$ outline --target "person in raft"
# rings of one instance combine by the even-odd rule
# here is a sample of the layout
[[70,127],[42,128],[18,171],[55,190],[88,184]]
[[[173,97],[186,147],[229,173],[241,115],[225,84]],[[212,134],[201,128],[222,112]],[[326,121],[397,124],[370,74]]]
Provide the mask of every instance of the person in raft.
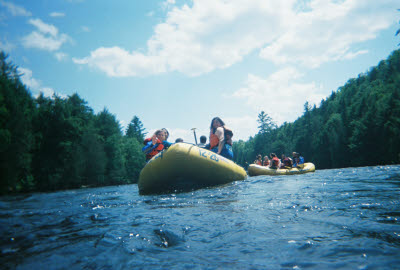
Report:
[[200,137],[200,143],[196,145],[201,148],[205,148],[206,146],[207,137],[203,135]]
[[177,138],[175,141],[175,143],[177,143],[184,142],[182,138]]
[[233,159],[232,142],[233,131],[226,127],[224,122],[218,117],[212,118],[210,129],[210,139],[209,137],[210,150],[218,154],[222,155],[222,156],[231,160]]
[[281,168],[280,167],[280,163],[281,163],[279,159],[279,157],[278,159],[275,153],[271,153],[270,156],[271,159],[270,164],[270,168],[275,169]]
[[146,162],[148,161],[157,154],[166,148],[164,144],[164,142],[171,144],[165,140],[166,134],[164,130],[160,129],[155,132],[152,137],[145,139],[144,142],[145,146],[142,148],[142,152],[146,155]]
[[258,156],[257,154],[256,161],[255,159],[254,164],[261,166],[262,166],[263,162],[262,160],[262,156],[260,153]]
[[263,164],[261,165],[268,167],[270,165],[270,161],[268,157],[269,156],[265,156],[263,162]]
[[[162,128],[161,131],[163,131],[165,135],[164,140],[162,142],[163,146],[164,144],[164,149],[168,149],[173,143],[171,143],[167,141],[169,136],[169,133],[167,129],[166,128]],[[147,143],[149,142],[153,140],[151,139],[155,136],[153,135],[154,136],[145,139],[143,143],[145,145],[149,144]]]
[[283,154],[282,153],[281,163],[282,161],[280,168],[283,169],[288,169],[292,168],[293,163],[291,158],[287,157]]
[[[166,150],[167,149],[174,143],[172,143],[167,141],[169,136],[169,133],[167,129],[165,128],[160,129],[163,130],[165,134],[165,140],[162,142]],[[182,141],[183,143],[183,140]]]
[[304,158],[301,156],[302,155],[296,152],[294,152],[292,153],[293,157],[293,167],[300,167],[300,168],[304,166]]

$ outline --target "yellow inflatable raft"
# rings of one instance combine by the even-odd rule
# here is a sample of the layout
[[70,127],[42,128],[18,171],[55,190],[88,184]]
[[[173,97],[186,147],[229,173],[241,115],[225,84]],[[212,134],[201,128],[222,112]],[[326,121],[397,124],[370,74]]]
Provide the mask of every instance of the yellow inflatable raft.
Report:
[[141,171],[138,183],[139,193],[144,194],[165,193],[179,191],[186,191],[204,187],[228,183],[234,181],[246,179],[247,175],[245,170],[232,161],[221,156],[209,150],[203,149],[191,144],[183,143],[176,143],[166,150],[162,151],[151,159]]
[[302,174],[315,171],[315,165],[312,163],[304,163],[304,164],[303,168],[280,169],[272,169],[268,167],[254,164],[250,164],[248,168],[248,172],[249,176],[268,175],[285,175],[298,174]]

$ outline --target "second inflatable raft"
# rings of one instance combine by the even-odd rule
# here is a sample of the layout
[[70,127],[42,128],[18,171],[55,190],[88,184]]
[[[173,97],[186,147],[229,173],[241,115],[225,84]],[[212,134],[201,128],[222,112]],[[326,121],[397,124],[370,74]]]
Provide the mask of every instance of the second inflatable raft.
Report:
[[315,171],[315,165],[312,163],[304,163],[304,167],[302,168],[281,169],[272,169],[268,167],[254,164],[250,164],[248,168],[248,172],[249,176],[268,175],[282,175],[301,174]]

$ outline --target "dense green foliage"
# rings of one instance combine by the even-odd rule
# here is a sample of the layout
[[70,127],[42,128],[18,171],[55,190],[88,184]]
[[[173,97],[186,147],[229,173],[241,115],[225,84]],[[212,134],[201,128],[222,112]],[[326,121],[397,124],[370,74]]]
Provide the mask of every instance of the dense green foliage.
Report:
[[396,50],[387,60],[381,61],[377,67],[372,67],[368,73],[359,75],[357,79],[350,79],[345,85],[334,92],[326,99],[321,101],[321,106],[312,108],[307,102],[304,106],[304,114],[293,123],[285,123],[278,128],[265,128],[271,126],[272,120],[263,112],[259,113],[258,119],[260,132],[246,141],[235,142],[233,146],[235,155],[235,161],[244,166],[253,162],[257,154],[268,155],[273,152],[279,155],[283,154],[290,155],[293,151],[300,152],[306,160],[314,163],[318,169],[389,164],[400,164],[400,50]]
[[45,191],[88,186],[96,186],[135,183],[145,162],[145,157],[141,151],[144,132],[143,126],[138,117],[134,117],[126,135],[123,136],[119,123],[115,117],[105,109],[98,114],[94,114],[92,109],[76,93],[64,99],[56,95],[50,98],[41,95],[35,99],[20,81],[16,67],[7,61],[7,56],[0,52],[0,190],[2,194],[19,191]]

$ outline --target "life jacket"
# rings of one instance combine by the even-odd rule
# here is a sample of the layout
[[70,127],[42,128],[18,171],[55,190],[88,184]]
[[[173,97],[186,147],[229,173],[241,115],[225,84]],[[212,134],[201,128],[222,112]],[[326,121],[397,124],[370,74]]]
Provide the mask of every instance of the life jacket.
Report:
[[[224,133],[224,142],[232,146],[232,142],[231,138],[233,135],[233,134],[232,130],[224,126],[223,125]],[[217,146],[219,145],[219,140],[218,136],[213,133],[211,133],[210,136],[210,149],[212,149]]]
[[283,160],[282,159],[283,166],[289,167],[293,167],[291,166],[293,165],[291,160],[287,157]]
[[279,163],[279,159],[277,157],[273,157],[271,160],[271,167],[274,168],[278,168]]
[[262,165],[261,161],[257,159],[255,162],[255,164],[262,166]]
[[[157,138],[156,145],[156,147],[150,152],[146,154],[146,160],[149,160],[164,149],[164,146],[161,141]],[[146,144],[152,140],[151,138],[149,139],[146,139],[145,141],[147,140],[147,142]]]
[[269,160],[265,161],[264,159],[263,164],[263,166],[267,166],[271,163],[270,162]]

